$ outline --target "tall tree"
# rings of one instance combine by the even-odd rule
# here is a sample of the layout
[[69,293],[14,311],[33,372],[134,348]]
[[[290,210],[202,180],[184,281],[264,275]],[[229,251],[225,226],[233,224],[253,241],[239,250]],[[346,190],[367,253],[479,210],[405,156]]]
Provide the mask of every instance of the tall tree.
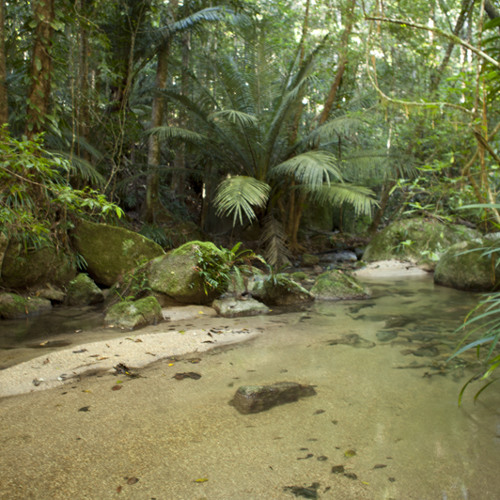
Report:
[[55,16],[54,5],[54,0],[32,0],[34,31],[34,36],[32,53],[31,58],[31,75],[30,73],[31,84],[27,100],[27,111],[26,134],[28,137],[32,137],[46,129],[46,117],[49,113],[51,93],[52,69],[52,63],[53,25]]
[[7,73],[5,47],[5,17],[4,15],[5,11],[4,0],[0,0],[0,125],[8,123],[8,98],[6,81]]

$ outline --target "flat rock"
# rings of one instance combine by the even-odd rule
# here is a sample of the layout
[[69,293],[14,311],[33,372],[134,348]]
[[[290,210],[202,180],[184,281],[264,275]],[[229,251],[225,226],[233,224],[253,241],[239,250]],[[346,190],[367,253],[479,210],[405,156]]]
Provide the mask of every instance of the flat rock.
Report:
[[275,406],[296,401],[300,398],[316,395],[315,389],[310,385],[304,385],[294,382],[280,382],[270,385],[244,386],[239,387],[230,403],[233,406],[242,414],[256,413],[268,410]]

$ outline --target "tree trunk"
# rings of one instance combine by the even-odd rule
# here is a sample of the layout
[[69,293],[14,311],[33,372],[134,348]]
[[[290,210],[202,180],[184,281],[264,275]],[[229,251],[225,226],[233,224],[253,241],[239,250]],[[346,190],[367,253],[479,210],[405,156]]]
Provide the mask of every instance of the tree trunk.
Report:
[[51,92],[52,57],[51,53],[53,29],[52,24],[54,20],[54,0],[34,0],[32,4],[35,26],[34,38],[31,62],[31,85],[27,101],[28,106],[27,113],[26,134],[28,138],[32,138],[36,134],[45,130],[46,126],[46,117],[49,113]]
[[6,82],[6,66],[5,43],[4,11],[4,0],[0,0],[0,125],[8,124],[8,96]]
[[[148,147],[148,166],[150,170],[147,179],[146,201],[145,208],[144,217],[147,222],[155,222],[157,214],[161,207],[159,192],[159,167],[161,163],[161,151],[159,139],[157,135],[150,135]],[[170,45],[167,41],[160,49],[157,55],[157,63],[155,83],[155,88],[158,90],[164,89],[166,85],[168,73],[168,58],[170,51]],[[163,125],[165,110],[165,105],[163,96],[156,92],[153,97],[152,109],[151,126],[153,128]]]

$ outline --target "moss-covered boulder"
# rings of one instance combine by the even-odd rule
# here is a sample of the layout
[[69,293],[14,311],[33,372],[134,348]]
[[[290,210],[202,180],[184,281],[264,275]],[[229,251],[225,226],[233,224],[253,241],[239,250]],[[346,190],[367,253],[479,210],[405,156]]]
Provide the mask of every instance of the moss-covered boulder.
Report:
[[103,224],[98,224],[81,220],[72,232],[72,241],[76,250],[85,260],[87,264],[87,271],[96,283],[107,286],[111,286],[125,273],[137,267],[141,264],[164,254],[163,249],[156,243],[140,234],[128,230],[124,228]]
[[363,299],[370,296],[368,289],[354,277],[339,270],[331,270],[319,275],[311,290],[311,292],[316,299],[325,300],[338,300]]
[[106,314],[105,319],[106,324],[128,329],[134,329],[143,327],[149,325],[156,324],[163,320],[161,306],[155,297],[150,296],[134,301],[124,301],[116,304],[109,309]]
[[181,303],[200,304],[206,304],[211,302],[227,288],[229,276],[220,270],[224,265],[224,259],[223,252],[210,242],[191,241],[185,244],[163,256],[157,258],[148,263],[144,268],[147,277],[148,285],[152,291],[163,294]]
[[245,300],[241,300],[233,297],[227,297],[214,300],[212,306],[219,315],[223,317],[237,317],[252,316],[266,314],[271,311],[266,305],[251,298]]
[[99,287],[95,283],[87,274],[81,273],[67,285],[67,304],[73,306],[78,306],[91,305],[103,302],[104,298],[103,293]]
[[310,292],[300,285],[284,274],[278,274],[267,277],[255,283],[251,290],[252,296],[269,306],[284,306],[295,305],[314,301],[314,297]]
[[39,314],[50,310],[52,306],[50,300],[38,297],[26,297],[11,293],[0,293],[0,318],[7,319],[20,319]]
[[500,283],[500,269],[495,265],[499,256],[497,253],[484,255],[493,249],[498,247],[498,242],[494,242],[481,239],[472,241],[458,243],[452,246],[443,254],[436,267],[434,274],[434,283],[462,290],[473,291],[491,291],[497,288]]
[[71,256],[62,251],[49,246],[26,252],[21,244],[11,240],[5,249],[1,265],[0,282],[0,286],[12,289],[24,290],[33,287],[44,285],[48,283],[58,286],[63,286],[76,276],[76,266]]
[[369,242],[362,259],[368,262],[396,259],[412,261],[419,265],[425,265],[432,270],[441,256],[450,246],[456,243],[473,239],[479,236],[478,232],[464,226],[447,224],[442,223],[434,219],[404,219],[393,223],[380,232]]

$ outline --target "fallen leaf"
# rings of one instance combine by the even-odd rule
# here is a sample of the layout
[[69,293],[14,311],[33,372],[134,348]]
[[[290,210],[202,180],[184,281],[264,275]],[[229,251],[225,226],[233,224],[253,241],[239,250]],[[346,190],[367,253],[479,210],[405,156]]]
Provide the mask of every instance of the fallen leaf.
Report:
[[127,479],[127,484],[130,485],[136,484],[139,480],[139,479],[135,477],[131,477]]
[[119,493],[122,491],[122,487],[121,485],[117,487],[116,492]]
[[86,389],[88,390],[82,390],[82,392],[86,393],[90,393],[93,391]]
[[121,385],[114,385],[111,389],[111,390],[116,391],[122,389],[123,386]]
[[194,482],[199,483],[203,483],[208,481],[208,478],[198,478],[200,479],[195,479]]
[[143,342],[142,339],[138,339],[134,340],[134,342],[138,343]]
[[84,412],[88,412],[90,408],[90,406],[83,406],[85,407],[81,407],[78,411]]
[[182,373],[176,373],[172,378],[176,379],[177,380],[182,380],[187,378],[191,378],[192,379],[197,380],[201,378],[201,375],[195,372],[184,372]]
[[48,359],[47,357],[43,362],[44,365],[49,363],[50,361],[49,357]]

